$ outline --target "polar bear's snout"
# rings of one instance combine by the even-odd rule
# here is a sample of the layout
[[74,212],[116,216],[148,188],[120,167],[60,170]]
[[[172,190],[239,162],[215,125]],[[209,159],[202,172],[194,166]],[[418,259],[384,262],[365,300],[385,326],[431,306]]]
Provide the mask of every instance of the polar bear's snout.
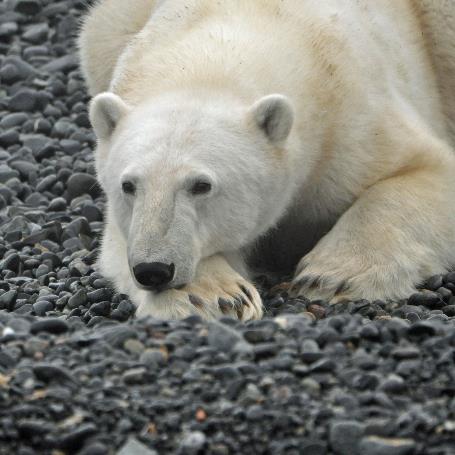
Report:
[[159,262],[144,263],[140,263],[133,268],[133,275],[137,283],[146,290],[158,291],[170,283],[174,277],[175,271],[175,266],[173,263],[167,264]]
[[[168,197],[158,197],[154,190],[137,196],[128,228],[127,242],[127,255],[129,272],[137,288],[154,292],[161,292],[169,289],[181,287],[192,280],[200,255],[196,239],[196,229],[185,208],[181,202],[175,202],[172,194]],[[150,204],[154,194],[156,203]]]

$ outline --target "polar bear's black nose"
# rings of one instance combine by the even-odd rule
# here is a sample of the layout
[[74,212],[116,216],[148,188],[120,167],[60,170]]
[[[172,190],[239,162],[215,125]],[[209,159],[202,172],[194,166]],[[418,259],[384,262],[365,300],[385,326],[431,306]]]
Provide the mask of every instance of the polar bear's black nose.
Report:
[[141,263],[134,267],[133,270],[134,275],[138,283],[148,289],[155,290],[169,283],[173,278],[175,270],[174,264],[167,264],[159,262],[155,262],[151,263]]

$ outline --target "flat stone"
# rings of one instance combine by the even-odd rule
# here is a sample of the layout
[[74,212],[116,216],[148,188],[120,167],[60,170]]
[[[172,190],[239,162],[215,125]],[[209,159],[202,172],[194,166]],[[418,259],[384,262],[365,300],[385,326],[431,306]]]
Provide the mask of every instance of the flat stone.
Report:
[[70,54],[53,60],[46,64],[41,67],[41,70],[50,73],[60,72],[67,73],[70,71],[78,68],[79,62],[77,54]]
[[31,324],[31,333],[36,334],[42,332],[46,332],[54,334],[59,334],[67,332],[69,328],[67,323],[64,320],[55,318],[44,318],[46,319],[39,320]]
[[412,455],[416,448],[416,442],[412,439],[386,438],[375,436],[369,436],[362,439],[360,443],[359,448],[361,454],[376,455]]
[[12,96],[8,103],[8,106],[11,111],[17,112],[21,112],[25,111],[28,112],[32,112],[38,108],[40,102],[40,98],[37,92],[33,90],[29,89],[22,89]]
[[18,26],[16,22],[12,21],[8,22],[5,22],[1,24],[0,25],[0,37],[9,37],[16,33],[18,30]]
[[122,376],[123,380],[126,384],[143,384],[147,376],[147,369],[143,367],[138,367],[136,368],[132,368],[124,372]]
[[149,448],[140,442],[135,438],[130,436],[124,444],[117,453],[117,455],[159,455],[155,450]]
[[18,113],[13,113],[7,114],[3,116],[2,117],[0,121],[0,127],[6,129],[12,128],[17,126],[21,126],[24,123],[30,118],[27,114],[20,112],[16,112]]
[[35,24],[28,28],[22,35],[23,39],[34,44],[40,43],[46,40],[49,32],[49,28],[48,24],[44,22],[44,23]]

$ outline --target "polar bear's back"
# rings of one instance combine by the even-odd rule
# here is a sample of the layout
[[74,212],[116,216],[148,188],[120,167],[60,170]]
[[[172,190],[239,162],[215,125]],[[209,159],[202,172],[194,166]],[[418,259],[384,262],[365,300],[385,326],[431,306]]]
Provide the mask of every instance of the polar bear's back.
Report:
[[[313,10],[320,15],[330,17],[330,9],[350,11],[356,8],[362,11],[377,8],[387,10],[389,17],[396,17],[396,27],[404,28],[404,22],[412,23],[416,20],[406,21],[405,16],[413,15],[408,5],[415,7],[438,81],[453,143],[455,143],[455,52],[455,0],[406,0],[399,2],[388,0],[372,3],[366,0],[354,4],[351,0],[333,0],[322,2],[315,0],[250,0],[231,0],[224,2],[215,2],[211,0],[100,0],[86,17],[79,40],[81,55],[82,67],[92,95],[109,89],[121,56],[142,30],[155,29],[145,34],[147,43],[159,41],[165,48],[171,40],[175,40],[178,28],[187,29],[181,22],[187,23],[189,28],[203,23],[213,15],[225,16],[240,14],[251,22],[252,26],[266,16],[270,18],[283,20],[287,28],[269,33],[275,38],[267,44],[273,44],[279,51],[266,53],[273,54],[275,60],[291,52],[282,43],[290,42],[290,47],[300,48],[297,43],[298,33],[291,34],[291,28],[299,29],[303,26],[292,27],[292,22],[304,23]],[[412,63],[412,43],[418,42],[413,36],[405,40],[405,48],[397,54],[400,62],[414,69],[414,74],[403,89],[404,92],[413,91],[413,86],[419,85],[419,73],[425,80],[430,73]],[[164,13],[160,14],[166,19],[158,22],[150,19],[162,4]],[[332,39],[330,30],[326,29],[327,38]],[[373,33],[373,24],[365,27]],[[360,22],[370,22],[367,15]],[[414,34],[420,34],[418,29],[412,29]],[[153,27],[146,26],[153,21]],[[381,65],[369,65],[377,68]],[[157,23],[160,30],[156,32]],[[324,35],[319,33],[319,39]]]
[[128,44],[147,22],[155,6],[160,0],[134,0],[134,5],[130,1],[120,0],[99,0],[84,19],[79,37],[79,45],[81,65],[91,96],[108,89],[116,65],[119,57]]

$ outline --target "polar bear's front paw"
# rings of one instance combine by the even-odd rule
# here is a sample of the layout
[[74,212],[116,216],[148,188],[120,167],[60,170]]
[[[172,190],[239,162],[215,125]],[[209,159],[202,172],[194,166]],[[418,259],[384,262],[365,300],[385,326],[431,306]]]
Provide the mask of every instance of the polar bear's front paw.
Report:
[[208,320],[214,319],[227,315],[244,321],[254,319],[261,319],[263,312],[262,302],[258,292],[254,286],[239,276],[235,276],[235,280],[213,281],[204,286],[200,284],[190,284],[181,289],[176,289],[165,291],[159,294],[147,293],[142,294],[135,316],[142,317],[149,315],[160,318],[169,319],[181,319],[196,314]]
[[379,258],[372,254],[370,256],[339,254],[334,250],[327,252],[321,250],[317,248],[304,257],[300,262],[290,290],[291,295],[302,295],[312,300],[321,299],[335,303],[345,300],[354,300],[366,299],[372,301],[378,299],[384,300],[405,298],[417,291],[416,284],[422,281],[425,277],[426,264],[414,262],[407,255],[396,255],[385,262],[383,257]]

